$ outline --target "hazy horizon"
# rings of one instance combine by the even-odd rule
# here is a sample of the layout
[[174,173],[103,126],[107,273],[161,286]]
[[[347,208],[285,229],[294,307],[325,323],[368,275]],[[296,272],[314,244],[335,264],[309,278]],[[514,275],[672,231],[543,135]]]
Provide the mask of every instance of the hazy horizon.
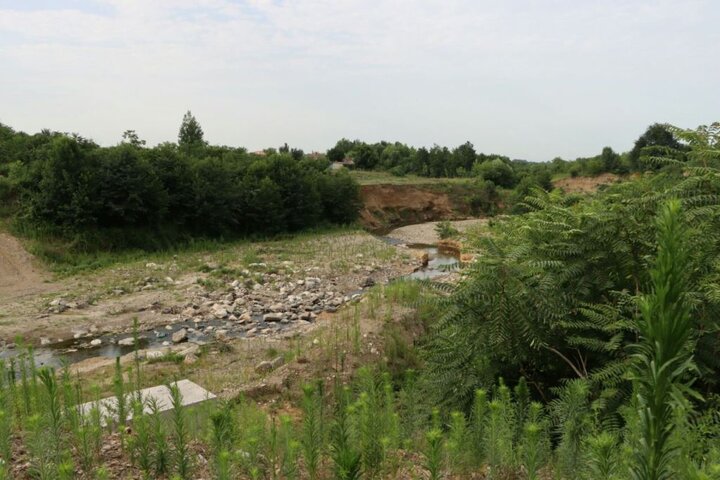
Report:
[[308,151],[324,151],[342,137],[367,141],[399,141],[415,146],[455,146],[470,140],[478,151],[534,161],[594,156],[605,146],[626,152],[650,123],[665,122],[689,129],[718,120],[720,68],[716,58],[720,4],[707,0],[574,2],[569,0],[492,2],[461,0],[407,2],[224,0],[30,0],[21,2],[0,0],[0,122],[32,134],[44,128],[78,133],[103,145],[117,144],[124,130],[133,129],[150,145],[175,140],[183,114],[190,109],[201,124],[210,143],[246,147],[250,151],[287,144]]

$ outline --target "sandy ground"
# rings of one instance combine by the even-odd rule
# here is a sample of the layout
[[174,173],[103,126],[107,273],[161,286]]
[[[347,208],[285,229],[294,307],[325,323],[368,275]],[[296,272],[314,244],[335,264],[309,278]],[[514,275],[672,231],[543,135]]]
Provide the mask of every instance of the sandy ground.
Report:
[[[433,245],[437,243],[440,239],[435,229],[438,222],[430,222],[405,226],[391,231],[386,236],[409,244],[416,244]],[[449,222],[461,232],[465,232],[470,228],[477,226],[485,225],[489,219],[483,218],[454,221]]]
[[8,234],[0,232],[0,300],[36,293],[48,290],[51,286],[47,283],[48,277],[40,268],[36,267],[34,258],[24,249],[16,239]]
[[600,185],[606,185],[618,182],[621,178],[619,176],[612,173],[604,173],[594,177],[569,177],[556,180],[553,183],[554,187],[559,188],[568,193],[592,193],[596,191]]

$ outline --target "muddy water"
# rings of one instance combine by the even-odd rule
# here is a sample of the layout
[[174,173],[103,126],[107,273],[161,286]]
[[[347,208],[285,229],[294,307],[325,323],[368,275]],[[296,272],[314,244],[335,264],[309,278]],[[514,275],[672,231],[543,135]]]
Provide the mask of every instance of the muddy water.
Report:
[[440,252],[437,247],[433,245],[417,244],[406,244],[399,239],[387,236],[378,236],[379,239],[391,245],[400,246],[404,246],[411,250],[421,253],[427,253],[428,257],[428,264],[412,273],[401,277],[407,279],[432,279],[446,274],[458,268],[459,264],[458,258],[446,253]]

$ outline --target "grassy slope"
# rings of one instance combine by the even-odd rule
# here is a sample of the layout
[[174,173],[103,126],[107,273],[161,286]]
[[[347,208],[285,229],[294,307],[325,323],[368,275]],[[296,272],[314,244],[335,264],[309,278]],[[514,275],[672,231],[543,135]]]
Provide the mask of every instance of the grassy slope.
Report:
[[402,176],[402,177],[392,175],[388,172],[352,170],[349,174],[361,185],[376,185],[380,184],[399,185],[441,184],[445,184],[449,183],[456,184],[465,184],[469,183],[473,180],[469,178],[438,178],[424,177],[413,175]]

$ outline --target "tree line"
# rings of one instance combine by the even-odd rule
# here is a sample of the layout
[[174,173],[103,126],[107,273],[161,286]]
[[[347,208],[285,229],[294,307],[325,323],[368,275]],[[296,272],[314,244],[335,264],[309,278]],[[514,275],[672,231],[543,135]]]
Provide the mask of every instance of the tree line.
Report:
[[359,206],[359,188],[346,172],[330,172],[327,160],[308,157],[297,151],[273,151],[250,155],[245,149],[208,145],[196,119],[188,112],[183,120],[177,143],[165,143],[148,149],[133,130],[125,132],[122,143],[112,147],[102,147],[82,137],[45,131],[35,135],[17,133],[5,126],[0,126],[0,193],[6,212],[11,211],[26,225],[63,234],[101,234],[106,247],[138,246],[154,236],[148,232],[164,232],[170,241],[180,235],[213,237],[278,233],[329,224],[345,224],[355,221]]
[[399,142],[390,143],[385,141],[371,143],[343,138],[327,151],[327,159],[335,163],[351,158],[356,169],[386,171],[399,176],[411,174],[428,177],[472,177],[492,181],[497,187],[510,188],[525,184],[548,186],[552,176],[561,174],[591,176],[603,173],[625,174],[651,168],[641,160],[641,156],[658,155],[681,159],[687,152],[687,147],[677,140],[667,125],[653,124],[639,137],[630,151],[620,155],[609,147],[603,148],[600,154],[592,157],[580,158],[570,161],[558,157],[548,162],[531,162],[509,158],[503,155],[478,153],[472,143],[467,142],[452,149],[437,144],[430,148],[415,148]]

